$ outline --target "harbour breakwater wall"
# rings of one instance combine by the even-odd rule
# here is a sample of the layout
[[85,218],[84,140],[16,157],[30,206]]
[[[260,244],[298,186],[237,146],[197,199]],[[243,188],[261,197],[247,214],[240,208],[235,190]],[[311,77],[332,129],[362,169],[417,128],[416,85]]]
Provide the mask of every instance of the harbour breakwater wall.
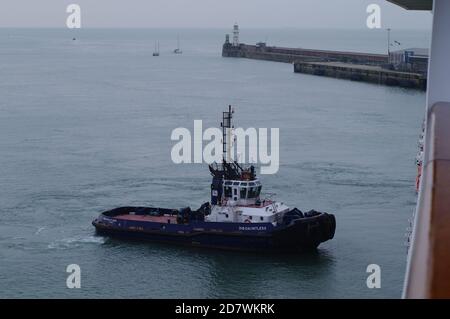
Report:
[[263,42],[256,45],[239,44],[237,47],[228,42],[223,45],[222,56],[227,57],[237,57],[275,61],[288,63],[292,63],[296,61],[332,61],[348,63],[353,63],[373,65],[380,65],[388,63],[388,56],[383,54],[377,54],[353,52],[336,51],[295,48],[289,48],[270,46],[266,46]]
[[245,58],[290,63],[294,65],[294,72],[332,77],[387,85],[421,89],[426,89],[426,76],[416,73],[400,72],[389,69],[389,60],[388,55],[368,53],[337,51],[308,49],[298,48],[286,48],[282,47],[268,46],[264,43],[259,43],[255,45],[241,44],[235,45],[226,40],[222,50],[222,56],[226,57]]
[[298,62],[294,62],[294,72],[315,75],[360,81],[391,86],[396,86],[408,88],[414,88],[424,90],[426,89],[426,79],[423,74],[406,72],[402,72],[385,69],[379,66],[363,65],[351,64],[336,62]]

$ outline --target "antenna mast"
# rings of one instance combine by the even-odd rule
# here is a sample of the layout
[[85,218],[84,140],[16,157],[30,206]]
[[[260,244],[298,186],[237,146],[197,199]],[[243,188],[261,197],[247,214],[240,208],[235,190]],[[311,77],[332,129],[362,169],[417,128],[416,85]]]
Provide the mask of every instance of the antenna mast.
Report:
[[223,149],[223,162],[226,163],[231,163],[231,143],[232,145],[231,139],[232,135],[231,131],[232,127],[232,115],[234,111],[233,112],[232,108],[230,104],[227,112],[223,112],[222,130],[223,135],[222,139]]

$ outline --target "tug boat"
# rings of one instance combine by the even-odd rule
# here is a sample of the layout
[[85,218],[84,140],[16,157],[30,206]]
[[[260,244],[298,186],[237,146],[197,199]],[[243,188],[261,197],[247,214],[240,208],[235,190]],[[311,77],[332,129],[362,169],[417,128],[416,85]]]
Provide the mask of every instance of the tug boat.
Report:
[[232,250],[275,252],[294,252],[315,250],[321,243],[333,238],[335,233],[336,223],[334,215],[313,210],[304,213],[296,208],[291,208],[282,202],[267,198],[263,198],[261,194],[262,184],[256,176],[254,166],[245,167],[230,158],[232,135],[232,112],[231,105],[227,112],[223,112],[223,120],[221,124],[223,133],[223,162],[209,165],[209,170],[212,176],[210,202],[205,202],[198,210],[193,210],[189,207],[179,209],[148,207],[121,207],[103,212],[92,222],[98,234],[126,238]]

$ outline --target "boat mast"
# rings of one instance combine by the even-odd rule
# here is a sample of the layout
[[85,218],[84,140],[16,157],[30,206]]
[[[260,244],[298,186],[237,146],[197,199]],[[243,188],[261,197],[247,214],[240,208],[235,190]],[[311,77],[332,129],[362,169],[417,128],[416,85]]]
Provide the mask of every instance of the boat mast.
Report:
[[223,152],[223,162],[226,163],[231,163],[231,141],[232,135],[231,131],[232,125],[232,114],[233,112],[230,104],[229,107],[228,112],[223,112],[222,130],[223,138],[222,136]]

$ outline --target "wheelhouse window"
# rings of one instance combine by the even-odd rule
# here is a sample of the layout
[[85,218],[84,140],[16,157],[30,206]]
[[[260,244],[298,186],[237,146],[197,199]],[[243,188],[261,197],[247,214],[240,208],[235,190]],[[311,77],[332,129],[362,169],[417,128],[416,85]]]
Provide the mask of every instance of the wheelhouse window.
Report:
[[234,200],[243,199],[253,199],[259,197],[261,190],[261,184],[259,181],[251,182],[227,181],[224,181],[223,185],[224,195],[225,198],[229,198],[233,197]]
[[256,196],[254,197],[259,197],[262,187],[263,186],[259,186],[257,187]]
[[232,195],[232,188],[228,186],[225,186],[224,189],[224,196],[227,197],[231,197]]
[[255,197],[256,193],[256,188],[254,187],[250,187],[248,190],[248,198],[255,198],[256,196]]
[[247,196],[247,189],[243,187],[241,187],[240,192],[240,197],[241,199],[245,199]]

